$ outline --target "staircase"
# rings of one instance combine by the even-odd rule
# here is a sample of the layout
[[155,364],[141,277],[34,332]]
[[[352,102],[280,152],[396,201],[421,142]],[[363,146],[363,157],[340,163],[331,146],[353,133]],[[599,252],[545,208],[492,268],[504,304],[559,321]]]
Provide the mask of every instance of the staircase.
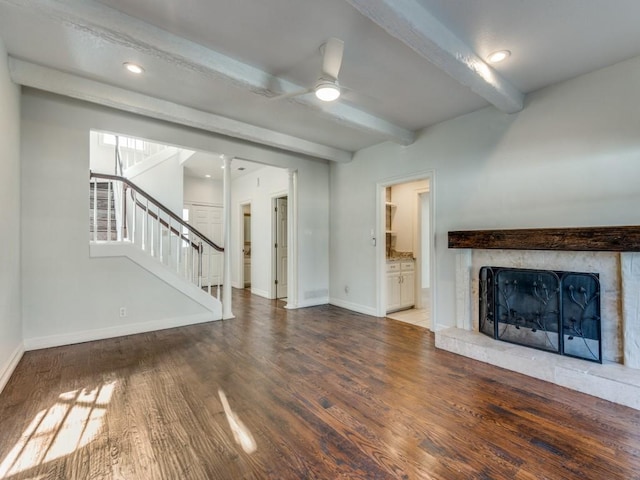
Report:
[[90,256],[95,257],[126,257],[200,304],[213,313],[214,319],[222,319],[222,309],[219,280],[223,273],[214,271],[213,258],[224,250],[146,192],[126,178],[114,175],[90,173]]
[[112,189],[112,182],[102,182],[91,182],[90,187],[90,240],[95,241],[113,241],[117,240],[117,230],[111,227],[111,222],[116,222],[115,201]]

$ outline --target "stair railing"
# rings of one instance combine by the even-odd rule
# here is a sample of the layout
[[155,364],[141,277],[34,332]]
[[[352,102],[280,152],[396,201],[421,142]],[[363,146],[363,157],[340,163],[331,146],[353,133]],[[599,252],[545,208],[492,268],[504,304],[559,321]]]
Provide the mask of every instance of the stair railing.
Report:
[[152,196],[125,178],[120,176],[90,172],[91,216],[91,240],[96,243],[130,242],[200,288],[206,288],[210,295],[212,287],[217,287],[216,296],[220,300],[220,285],[222,284],[223,258],[224,249],[189,224]]
[[129,137],[124,137],[116,136],[116,144],[115,146],[116,154],[119,158],[121,174],[122,176],[122,169],[126,170],[144,161],[169,147],[168,145],[152,143]]

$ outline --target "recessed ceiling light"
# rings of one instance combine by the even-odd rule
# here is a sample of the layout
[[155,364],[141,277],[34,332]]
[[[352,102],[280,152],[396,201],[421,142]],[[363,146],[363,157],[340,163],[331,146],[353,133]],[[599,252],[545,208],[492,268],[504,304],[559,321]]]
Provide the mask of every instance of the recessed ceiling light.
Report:
[[206,178],[211,178],[211,175],[210,174],[206,174],[205,177]]
[[134,63],[128,62],[126,62],[122,65],[130,72],[136,74],[141,74],[145,71],[144,70],[140,65]]
[[509,50],[501,50],[491,53],[487,58],[487,60],[491,63],[497,63],[501,62],[507,58],[512,54]]
[[221,165],[221,169],[224,169],[225,167],[225,165]]

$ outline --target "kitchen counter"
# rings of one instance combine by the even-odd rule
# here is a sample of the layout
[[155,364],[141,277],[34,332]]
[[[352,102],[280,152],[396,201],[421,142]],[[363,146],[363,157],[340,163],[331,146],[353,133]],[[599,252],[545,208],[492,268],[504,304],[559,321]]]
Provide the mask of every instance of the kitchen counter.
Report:
[[387,261],[409,260],[414,260],[413,253],[411,252],[397,252],[393,251],[388,257],[387,255]]

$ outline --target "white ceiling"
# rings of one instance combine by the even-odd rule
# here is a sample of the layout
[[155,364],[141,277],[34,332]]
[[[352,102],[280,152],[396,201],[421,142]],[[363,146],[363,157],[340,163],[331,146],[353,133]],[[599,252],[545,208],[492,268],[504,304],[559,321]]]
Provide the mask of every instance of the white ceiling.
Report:
[[[524,94],[640,54],[640,1],[636,0],[356,0],[113,0],[0,0],[0,34],[12,59],[12,74],[18,83],[100,103],[300,153],[340,161],[348,160],[353,151],[387,140],[409,145],[417,131],[434,124],[491,104],[508,114],[522,108]],[[345,40],[345,54],[339,82],[348,88],[341,99],[331,104],[323,104],[311,95],[278,101],[269,97],[313,85],[320,70],[319,46],[331,36]],[[482,61],[490,52],[505,48],[513,51],[510,59],[489,69]],[[121,67],[124,61],[134,61],[145,67],[145,74],[135,78]]]
[[[198,178],[205,178],[214,181],[222,181],[224,172],[222,155],[205,152],[197,151],[188,158],[184,164],[184,175],[189,177]],[[236,158],[231,163],[231,176],[232,180],[265,167],[265,165]]]

